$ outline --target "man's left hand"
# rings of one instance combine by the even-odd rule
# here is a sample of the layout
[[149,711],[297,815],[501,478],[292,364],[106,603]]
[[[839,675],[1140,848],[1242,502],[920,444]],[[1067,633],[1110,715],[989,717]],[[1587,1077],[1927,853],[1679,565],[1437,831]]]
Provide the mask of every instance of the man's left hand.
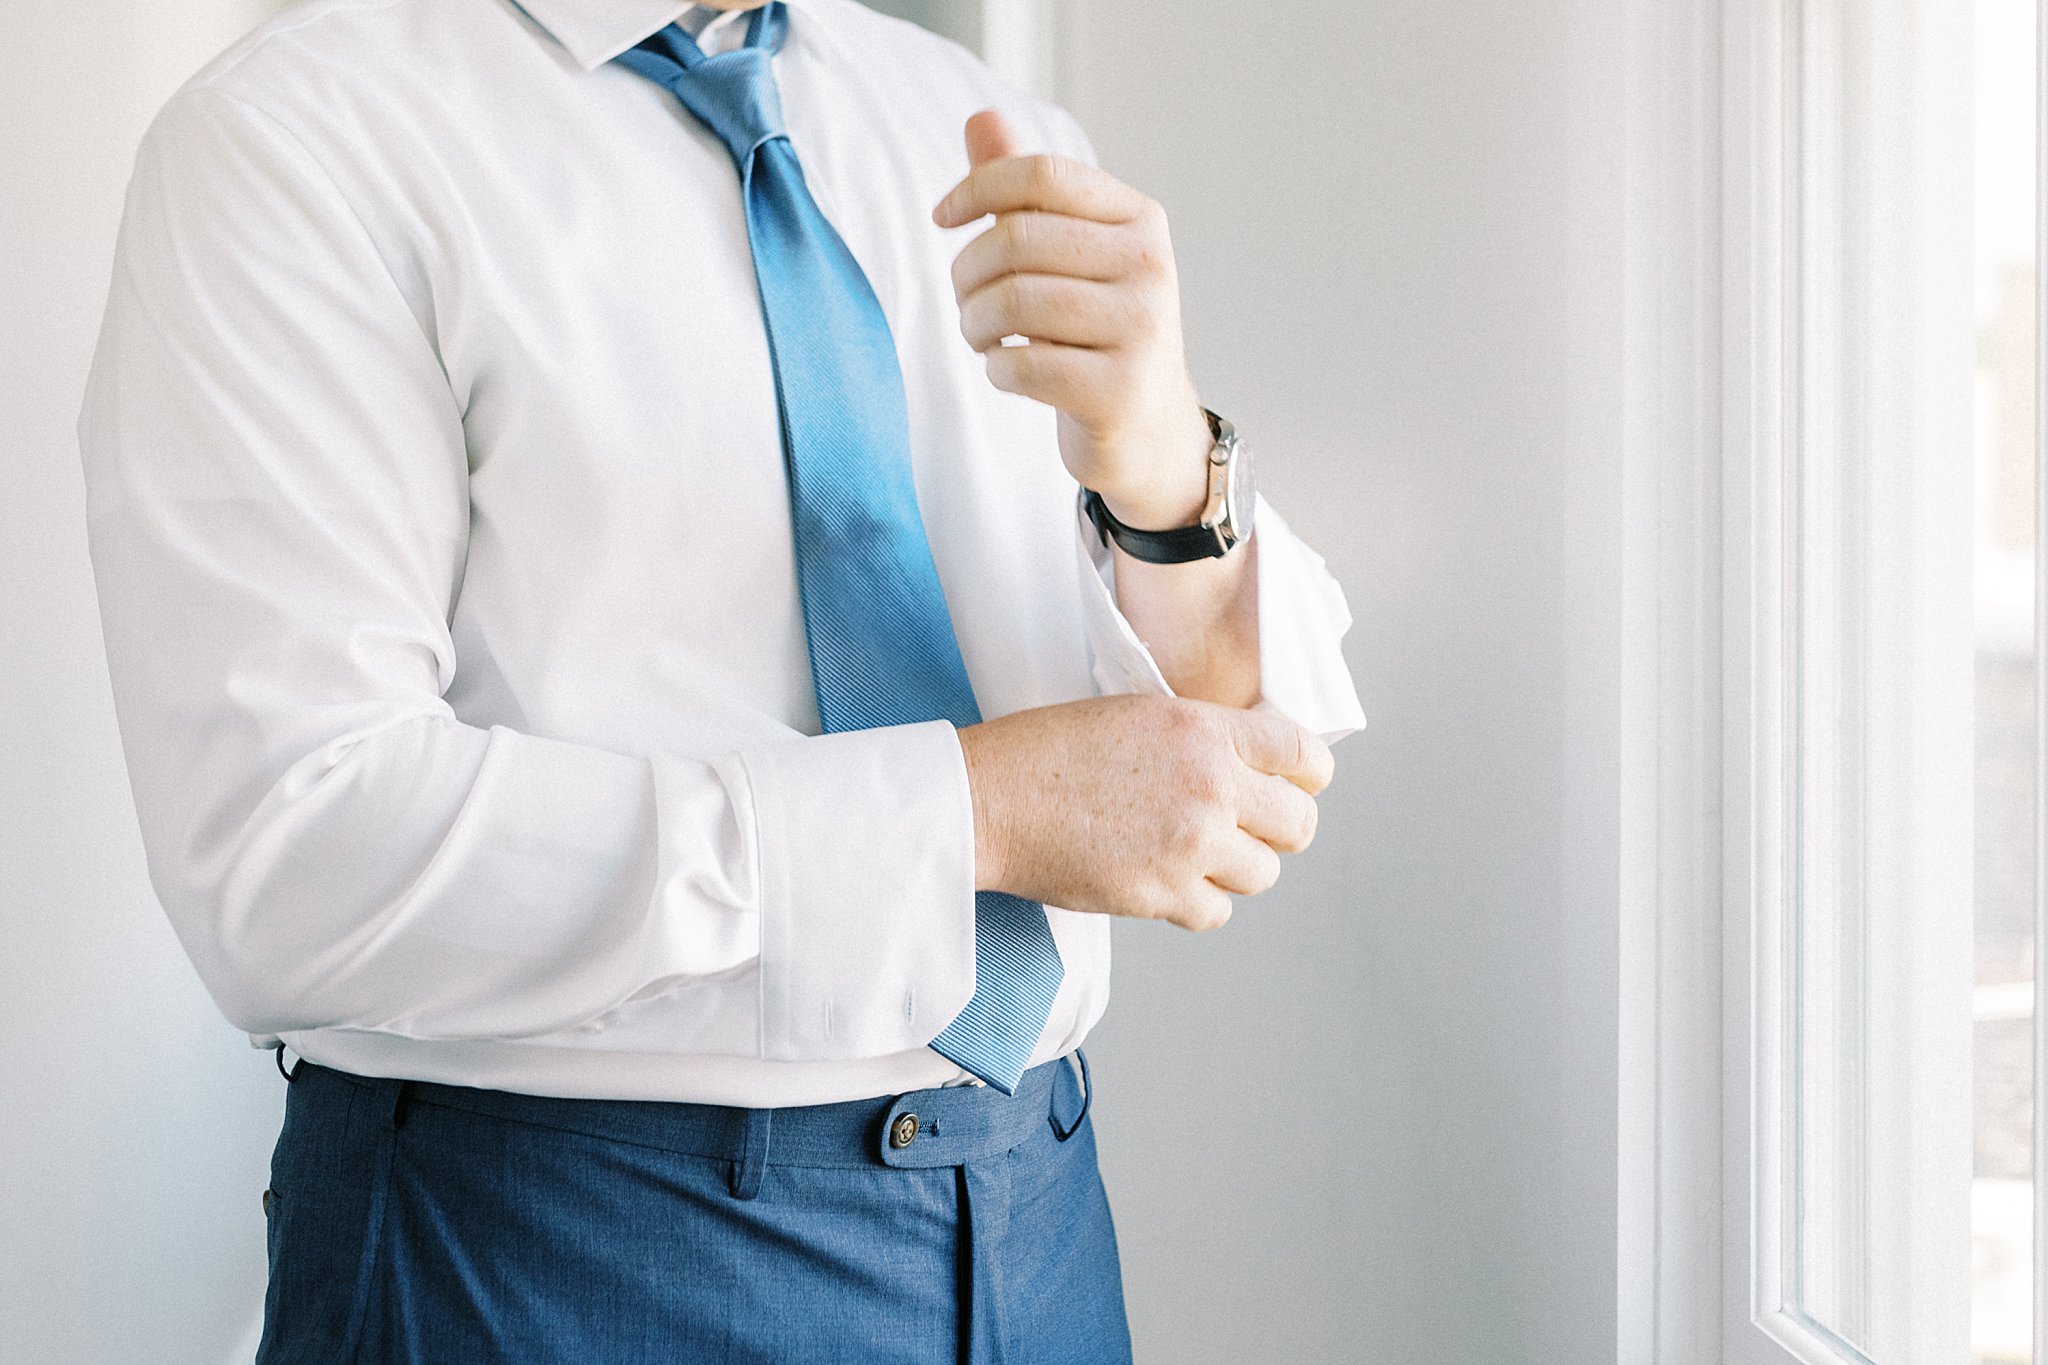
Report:
[[993,213],[996,222],[962,249],[952,269],[964,337],[984,358],[995,387],[1036,399],[1058,409],[1061,457],[1075,480],[1101,494],[1117,519],[1142,529],[1166,529],[1195,523],[1206,501],[1209,430],[1185,362],[1177,278],[1166,218],[1161,205],[1087,162],[1050,154],[1020,155],[1002,115],[990,109],[968,119],[965,132],[971,171],[936,207],[932,217],[941,227],[959,227]]

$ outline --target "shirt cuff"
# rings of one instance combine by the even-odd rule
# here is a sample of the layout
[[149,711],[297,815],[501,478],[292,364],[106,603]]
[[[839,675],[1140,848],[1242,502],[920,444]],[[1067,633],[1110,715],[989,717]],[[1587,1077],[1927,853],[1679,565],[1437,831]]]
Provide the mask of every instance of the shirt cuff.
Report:
[[[1270,500],[1261,495],[1255,504],[1252,534],[1256,541],[1261,699],[1253,709],[1278,711],[1332,744],[1366,724],[1357,690],[1341,653],[1341,639],[1353,623],[1344,594],[1322,557],[1296,536]],[[1081,490],[1076,491],[1075,520],[1085,622],[1091,645],[1093,677],[1104,694],[1129,693],[1174,694],[1152,654],[1120,610],[1115,597],[1114,554],[1087,516]]]
[[761,1057],[770,1060],[841,1060],[889,1055],[925,1046],[959,1013],[973,993],[975,978],[974,831],[965,761],[954,726],[943,720],[831,734],[744,750],[741,755],[752,790],[761,887]]

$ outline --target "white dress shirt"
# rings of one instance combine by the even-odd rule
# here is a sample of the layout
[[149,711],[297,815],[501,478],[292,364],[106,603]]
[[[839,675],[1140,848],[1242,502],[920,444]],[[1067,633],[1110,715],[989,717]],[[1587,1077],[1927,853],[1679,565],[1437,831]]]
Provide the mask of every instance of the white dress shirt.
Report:
[[[153,885],[205,984],[235,1026],[335,1068],[545,1094],[784,1106],[872,1096],[961,1080],[961,1070],[926,1047],[974,990],[974,836],[963,752],[947,721],[820,736],[798,595],[775,399],[736,174],[726,151],[664,88],[607,60],[691,7],[656,0],[310,0],[247,35],[180,86],[147,129],[128,188],[111,287],[80,422],[90,537],[117,708]],[[961,47],[845,0],[796,0],[776,65],[788,127],[811,189],[870,276],[895,334],[907,387],[915,486],[970,678],[985,716],[1108,692],[1170,690],[1115,603],[1109,558],[1082,518],[1048,407],[994,390],[959,331],[949,264],[980,227],[936,229],[929,209],[966,170],[960,126],[977,108],[1001,106],[1031,145],[1090,155],[1067,115],[1006,85]],[[1364,723],[1338,644],[1350,620],[1340,588],[1269,502],[1256,512],[1263,701],[1333,739]],[[1107,1001],[1109,920],[1049,908],[1066,975],[1032,1061],[1074,1049]]]

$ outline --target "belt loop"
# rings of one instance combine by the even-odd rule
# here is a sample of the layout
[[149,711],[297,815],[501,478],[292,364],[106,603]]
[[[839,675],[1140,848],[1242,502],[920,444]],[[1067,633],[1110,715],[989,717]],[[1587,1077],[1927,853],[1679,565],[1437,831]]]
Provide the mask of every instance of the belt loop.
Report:
[[730,1178],[731,1194],[737,1199],[752,1200],[758,1193],[768,1157],[773,1110],[763,1108],[745,1110],[746,1124],[741,1158],[734,1162]]
[[381,1078],[376,1081],[373,1089],[372,1112],[380,1126],[390,1131],[395,1131],[403,1125],[409,1082],[395,1078]]
[[284,1061],[285,1044],[280,1040],[274,1045],[274,1053],[277,1069],[288,1084],[294,1082],[298,1079],[297,1074],[298,1066],[303,1062],[303,1058],[290,1069],[286,1068]]
[[[1065,1142],[1076,1132],[1086,1118],[1092,1099],[1092,1086],[1084,1050],[1077,1048],[1071,1056],[1079,1062],[1083,1101],[1081,1108],[1071,1124],[1063,1127],[1054,1113],[1047,1116],[1059,1141]],[[1057,1100],[1058,1088],[1057,1083],[1053,1088],[1053,1099]]]

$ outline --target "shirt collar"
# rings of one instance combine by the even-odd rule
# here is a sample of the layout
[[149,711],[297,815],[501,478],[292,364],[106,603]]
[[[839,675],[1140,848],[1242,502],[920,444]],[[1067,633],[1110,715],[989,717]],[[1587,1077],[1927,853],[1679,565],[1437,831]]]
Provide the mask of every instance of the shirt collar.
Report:
[[[691,0],[514,0],[515,4],[559,42],[585,71],[594,69],[693,9]],[[784,0],[792,8],[804,8],[804,0]]]

